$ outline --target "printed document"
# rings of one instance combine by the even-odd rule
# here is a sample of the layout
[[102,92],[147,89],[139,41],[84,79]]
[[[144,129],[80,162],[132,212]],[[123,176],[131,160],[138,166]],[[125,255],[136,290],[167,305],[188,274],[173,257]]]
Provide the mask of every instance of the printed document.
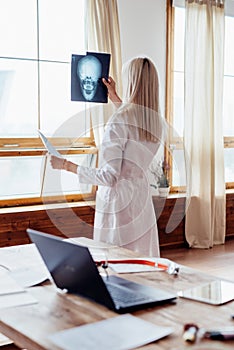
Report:
[[37,303],[37,300],[33,297],[12,278],[7,271],[1,271],[0,274],[0,281],[1,279],[0,288],[0,309],[11,307],[13,307],[30,304]]
[[167,327],[157,326],[152,323],[131,315],[129,314],[125,314],[108,319],[62,331],[54,334],[49,337],[50,340],[63,350],[75,350],[79,349],[92,350],[101,350],[105,349],[118,350],[125,350],[134,349],[167,336],[173,332],[172,327]]
[[47,150],[50,154],[60,158],[64,158],[62,156],[49,141],[43,133],[39,130],[38,129],[38,133],[43,143]]

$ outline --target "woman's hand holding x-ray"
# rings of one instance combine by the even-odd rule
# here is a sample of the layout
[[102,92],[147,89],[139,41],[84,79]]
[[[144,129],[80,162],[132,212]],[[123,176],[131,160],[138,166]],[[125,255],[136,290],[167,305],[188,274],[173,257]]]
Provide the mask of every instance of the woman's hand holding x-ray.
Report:
[[118,95],[116,91],[116,84],[112,77],[108,77],[108,79],[103,78],[102,80],[105,85],[106,86],[108,91],[108,95],[111,101],[117,106],[119,106],[120,103],[122,103],[122,101]]

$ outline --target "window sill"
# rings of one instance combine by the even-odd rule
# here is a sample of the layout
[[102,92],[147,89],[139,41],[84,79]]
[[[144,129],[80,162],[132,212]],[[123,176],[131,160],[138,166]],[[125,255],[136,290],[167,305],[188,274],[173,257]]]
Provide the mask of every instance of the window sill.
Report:
[[[34,205],[20,206],[14,207],[0,208],[0,214],[27,212],[30,212],[42,210],[49,210],[67,208],[84,207],[89,206],[94,207],[96,202],[95,203],[95,199],[90,201],[83,201],[68,203],[44,204]],[[167,198],[160,197],[157,195],[152,195],[153,200],[166,200],[182,198],[186,199],[186,194],[184,193],[170,193]],[[227,189],[226,192],[227,198],[232,197],[233,199],[234,195],[234,189]]]
[[[47,150],[44,148],[26,148],[20,147],[18,148],[0,148],[0,156],[2,157],[17,156],[29,156],[27,155],[34,156],[42,156],[46,154]],[[58,147],[57,146],[57,150],[62,154],[68,155],[77,154],[82,154],[86,153],[91,154],[97,154],[97,148],[93,146],[87,145],[88,146],[64,148]]]
[[20,206],[16,207],[0,208],[0,214],[18,213],[29,212],[44,210],[62,209],[71,208],[82,207],[91,206],[91,207],[95,206],[95,202],[94,200],[92,201],[82,201],[78,202],[66,203],[46,204],[36,205]]
[[[170,193],[169,194],[167,198],[186,198],[186,193],[183,192],[179,193],[172,193],[174,192]],[[226,195],[233,194],[234,194],[234,188],[232,189],[226,189]],[[154,195],[152,196],[157,198],[160,196],[156,195]]]

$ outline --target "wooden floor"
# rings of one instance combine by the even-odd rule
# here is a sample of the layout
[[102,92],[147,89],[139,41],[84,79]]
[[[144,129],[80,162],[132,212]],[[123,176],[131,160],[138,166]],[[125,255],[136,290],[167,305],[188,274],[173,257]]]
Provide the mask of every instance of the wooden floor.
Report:
[[222,278],[232,280],[234,281],[234,240],[229,240],[223,245],[214,246],[213,248],[209,249],[186,248],[170,249],[167,250],[165,249],[161,251],[161,257],[169,259],[181,264],[194,268],[198,269],[206,273]]

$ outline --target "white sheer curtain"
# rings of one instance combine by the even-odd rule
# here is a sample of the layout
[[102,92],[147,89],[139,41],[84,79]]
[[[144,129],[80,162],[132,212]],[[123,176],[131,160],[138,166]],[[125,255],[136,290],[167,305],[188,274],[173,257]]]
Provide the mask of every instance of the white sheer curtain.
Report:
[[[224,11],[226,16],[229,16],[234,17],[234,1],[232,0],[224,0],[222,1],[218,0],[219,3],[224,4]],[[185,7],[185,4],[186,0],[172,0],[172,3],[174,7]],[[202,1],[204,0],[200,0],[200,2]],[[215,1],[217,0],[213,0]]]
[[226,206],[224,168],[224,157],[222,123],[223,74],[224,58],[224,13],[223,2],[210,0],[202,1],[194,0],[186,0],[185,49],[185,117],[184,138],[186,158],[186,167],[188,179],[187,183],[188,191],[191,196],[189,205],[186,213],[185,230],[186,238],[190,247],[203,248],[209,248],[216,244],[224,244],[225,236],[225,210]]
[[[86,24],[87,42],[87,50],[93,52],[106,52],[111,54],[110,74],[116,82],[116,88],[119,95],[121,96],[122,92],[121,78],[122,66],[120,36],[119,25],[117,1],[115,0],[86,0],[86,16],[87,20]],[[95,107],[91,114],[93,128],[96,146],[98,147],[102,140],[105,125],[108,119],[114,110],[113,106],[109,101],[108,105],[100,105]]]

